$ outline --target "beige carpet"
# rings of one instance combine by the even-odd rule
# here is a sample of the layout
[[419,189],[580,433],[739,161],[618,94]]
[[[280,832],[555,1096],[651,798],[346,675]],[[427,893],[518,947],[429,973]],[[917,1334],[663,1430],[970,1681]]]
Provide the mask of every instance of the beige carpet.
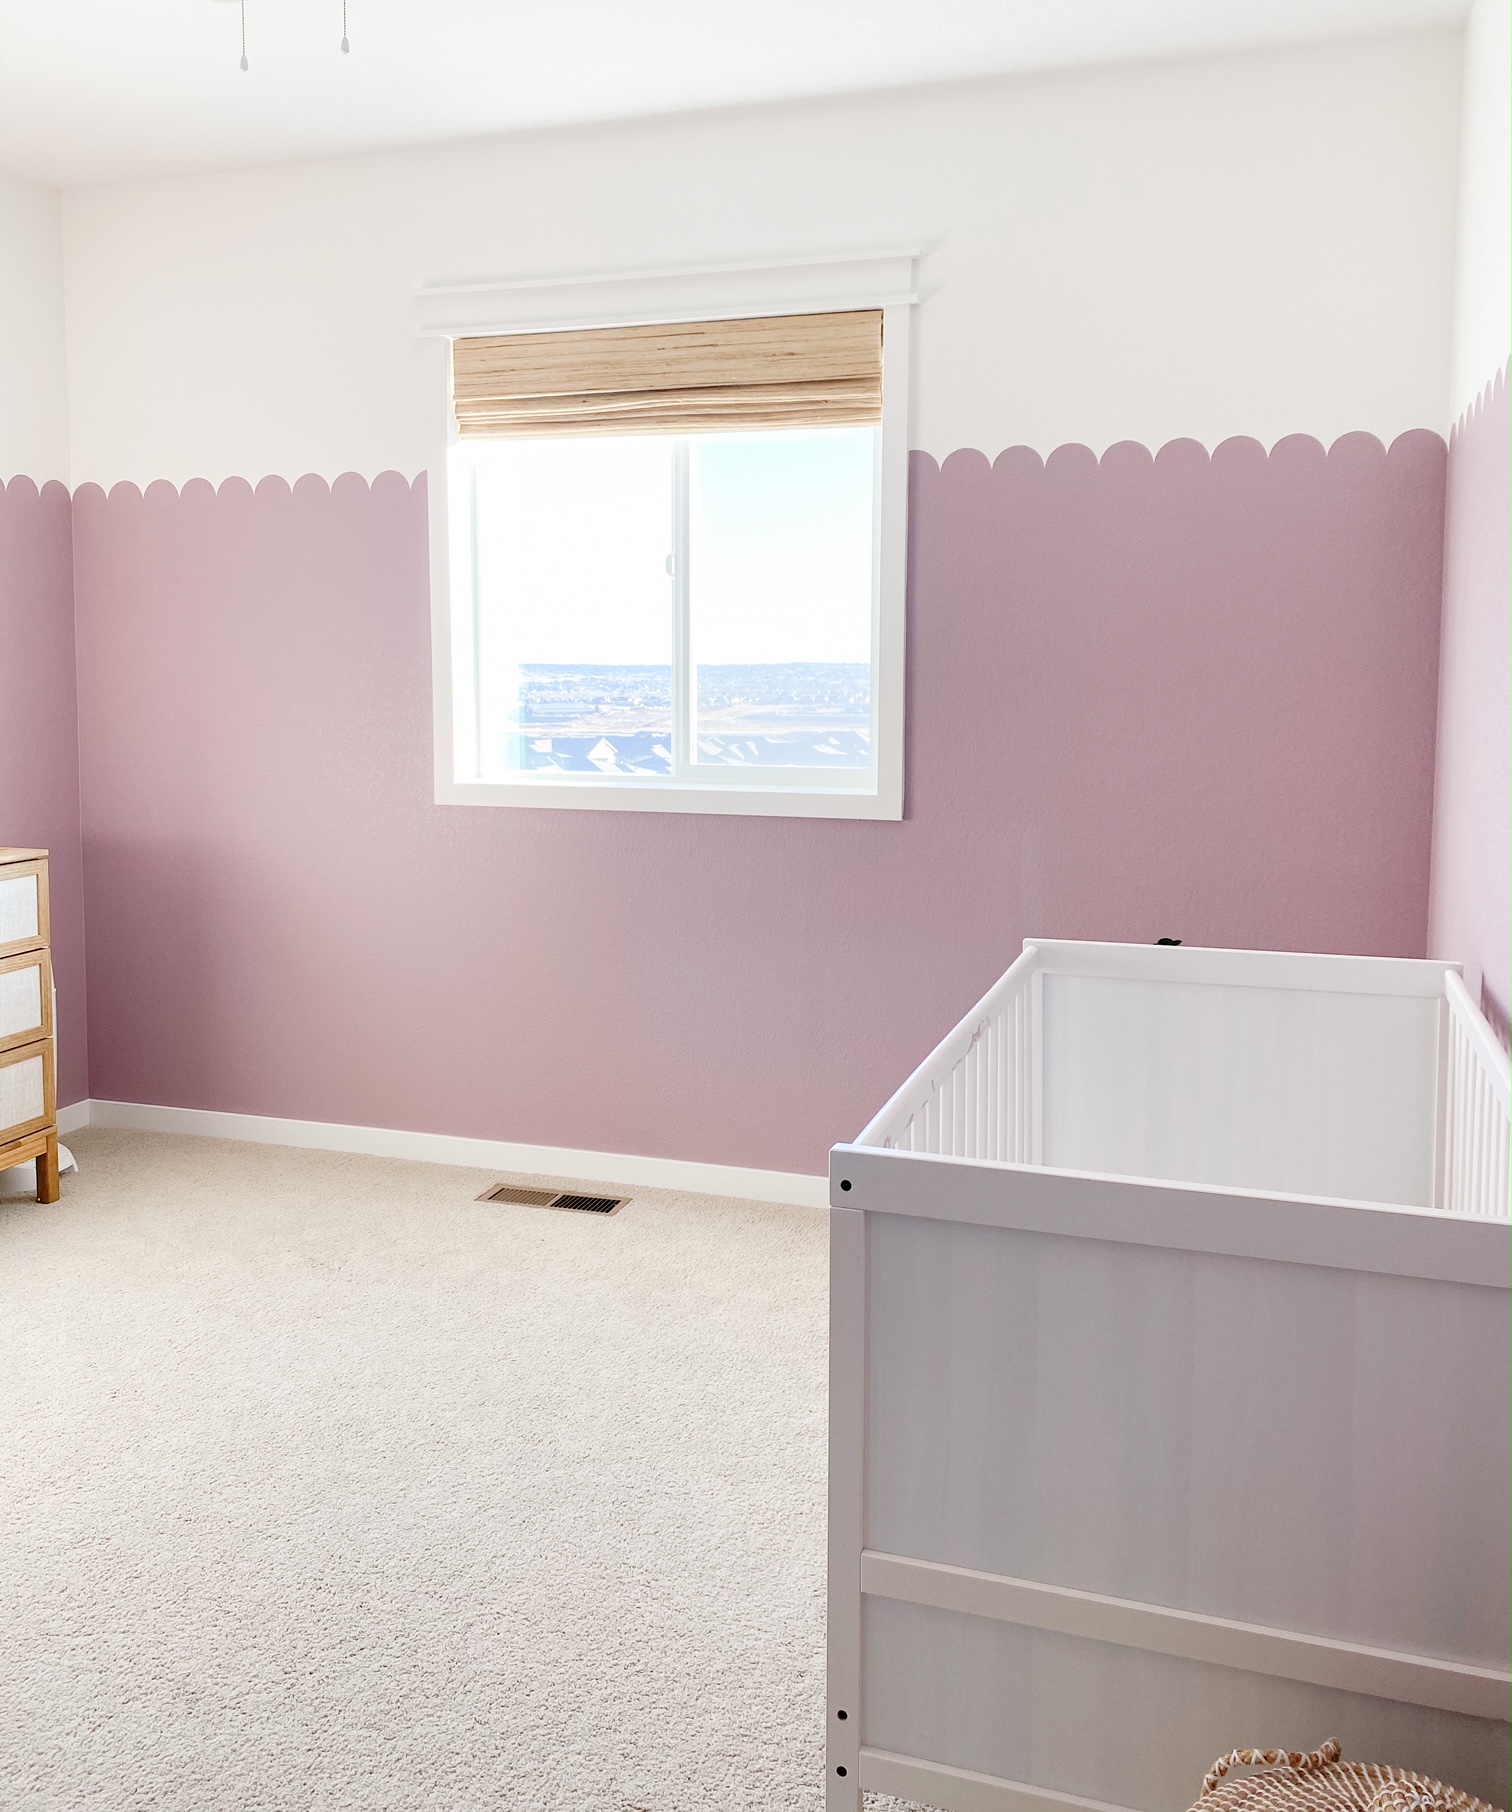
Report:
[[0,1803],[10,1812],[201,1812],[511,1808],[511,1812],[681,1812],[685,1808],[818,1809],[822,1801],[826,1222],[818,1212],[645,1191],[610,1219],[475,1202],[497,1173],[98,1130],[72,1139],[81,1168],[56,1208],[0,1204]]

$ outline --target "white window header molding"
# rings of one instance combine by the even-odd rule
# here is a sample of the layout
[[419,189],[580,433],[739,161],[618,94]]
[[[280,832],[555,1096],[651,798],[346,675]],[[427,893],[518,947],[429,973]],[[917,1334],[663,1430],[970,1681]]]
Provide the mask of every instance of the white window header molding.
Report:
[[427,286],[418,293],[419,333],[425,337],[456,337],[739,318],[746,316],[835,312],[914,304],[917,250],[887,250],[820,259],[702,267],[462,286]]

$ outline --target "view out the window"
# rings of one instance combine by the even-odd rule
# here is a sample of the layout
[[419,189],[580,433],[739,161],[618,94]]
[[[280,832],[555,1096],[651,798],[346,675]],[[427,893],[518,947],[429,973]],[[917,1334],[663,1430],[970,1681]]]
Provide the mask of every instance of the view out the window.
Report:
[[601,776],[751,784],[753,769],[770,770],[770,784],[856,784],[871,772],[875,513],[877,432],[872,426],[704,435],[476,441],[455,448],[454,482],[466,484],[471,507],[480,778]]

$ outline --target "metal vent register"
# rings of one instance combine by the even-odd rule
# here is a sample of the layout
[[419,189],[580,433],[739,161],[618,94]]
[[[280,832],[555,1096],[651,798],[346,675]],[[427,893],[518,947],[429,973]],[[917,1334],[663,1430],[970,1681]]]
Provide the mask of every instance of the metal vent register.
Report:
[[612,1214],[624,1205],[625,1198],[603,1197],[543,1189],[536,1189],[504,1184],[485,1192],[477,1200],[605,1215]]

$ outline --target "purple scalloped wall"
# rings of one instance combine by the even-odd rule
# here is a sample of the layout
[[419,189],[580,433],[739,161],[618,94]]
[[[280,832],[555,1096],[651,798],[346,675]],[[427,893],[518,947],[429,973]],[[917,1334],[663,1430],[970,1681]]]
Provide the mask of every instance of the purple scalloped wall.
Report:
[[79,751],[75,662],[71,504],[66,487],[53,481],[39,490],[29,478],[19,477],[0,487],[0,800],[0,845],[49,849],[52,949],[58,1000],[58,1100],[68,1105],[89,1095],[85,1003],[84,899],[80,833]]
[[1509,698],[1509,600],[1512,584],[1509,437],[1509,370],[1504,367],[1451,435],[1448,464],[1441,677],[1429,948],[1434,954],[1464,962],[1467,979],[1504,1044],[1509,1041],[1509,924],[1512,920],[1512,892],[1509,888],[1509,820],[1512,816]]
[[1426,928],[1446,448],[1426,431],[1395,442],[1284,440],[1269,456],[1254,442],[1087,451],[913,456],[907,819],[895,824],[444,807],[432,803],[426,492],[397,476],[248,484],[83,488],[74,501],[94,1096],[821,1172],[829,1143],[852,1134],[1032,933],[1421,955]]

